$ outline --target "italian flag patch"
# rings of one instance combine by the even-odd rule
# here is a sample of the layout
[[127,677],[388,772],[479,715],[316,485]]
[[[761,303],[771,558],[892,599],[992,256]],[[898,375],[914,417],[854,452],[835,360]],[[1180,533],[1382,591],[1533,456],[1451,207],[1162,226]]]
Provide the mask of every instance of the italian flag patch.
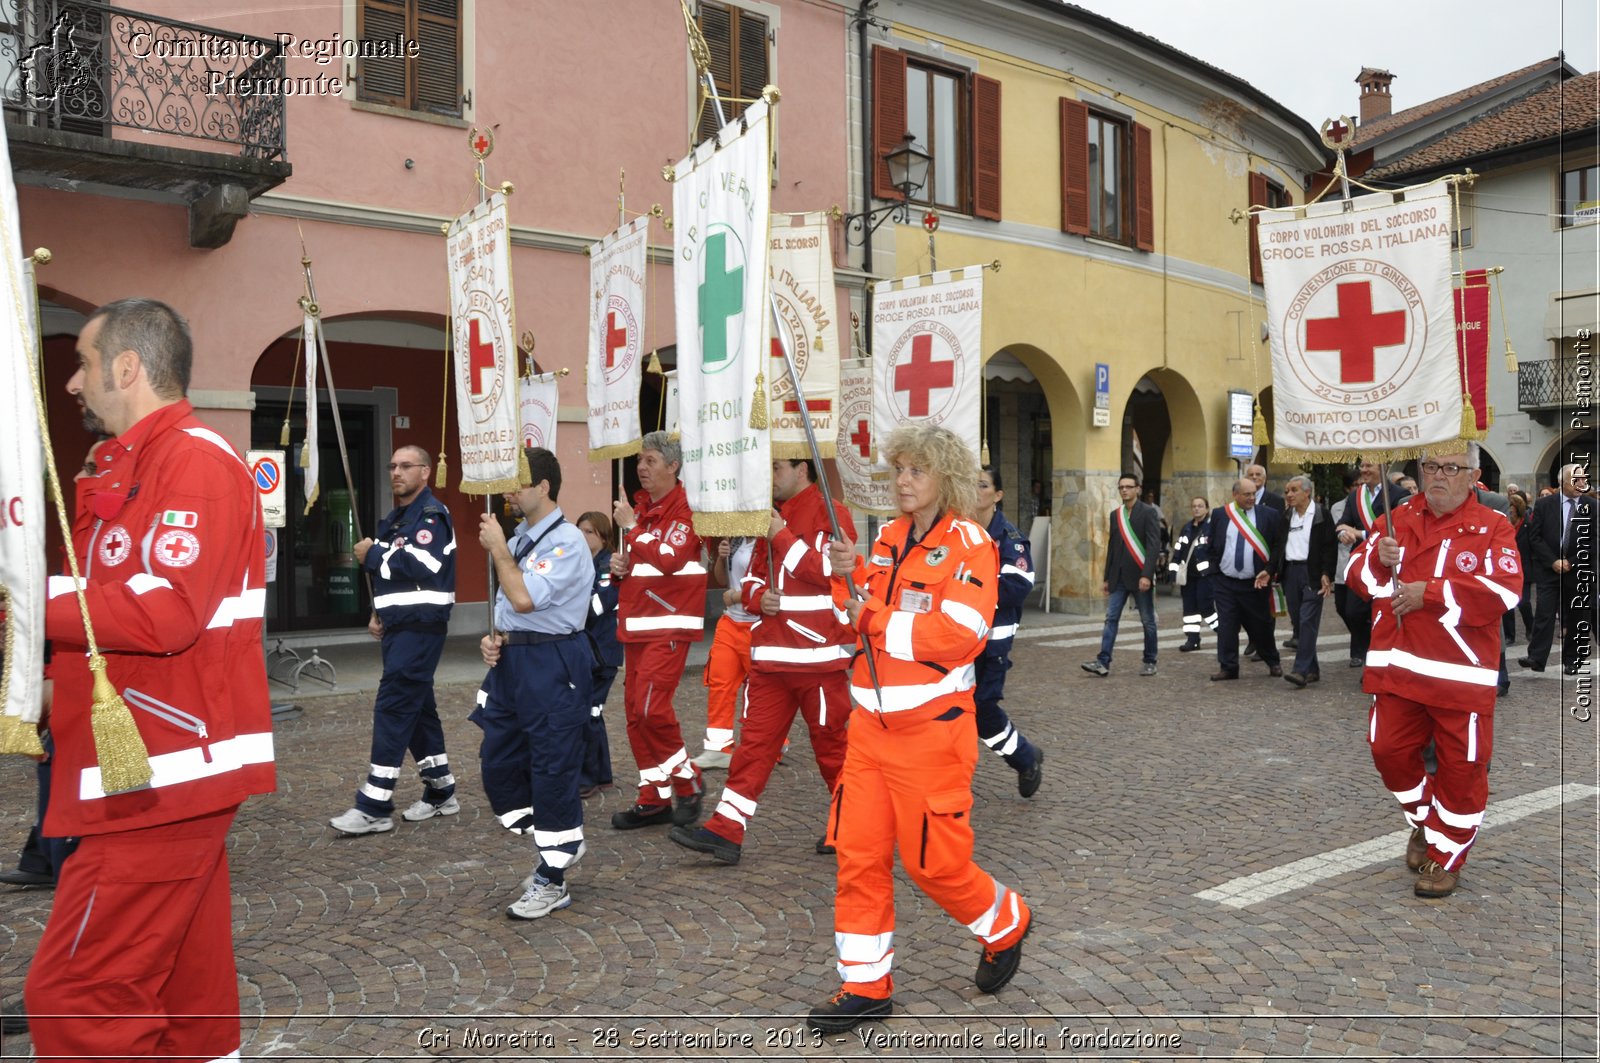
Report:
[[169,510],[163,512],[161,519],[161,525],[183,528],[194,528],[197,524],[197,514],[191,511],[181,511]]

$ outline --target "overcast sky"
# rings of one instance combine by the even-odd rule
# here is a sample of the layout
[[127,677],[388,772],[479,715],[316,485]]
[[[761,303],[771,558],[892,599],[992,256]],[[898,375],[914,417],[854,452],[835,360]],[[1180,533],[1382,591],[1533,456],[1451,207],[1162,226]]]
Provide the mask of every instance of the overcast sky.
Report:
[[1345,0],[1332,6],[1247,0],[1069,0],[1221,68],[1250,83],[1318,128],[1323,119],[1341,114],[1358,117],[1358,88],[1353,81],[1362,67],[1373,66],[1393,72],[1393,110],[1399,111],[1564,52],[1568,62],[1582,74],[1597,70],[1597,3],[1591,0]]

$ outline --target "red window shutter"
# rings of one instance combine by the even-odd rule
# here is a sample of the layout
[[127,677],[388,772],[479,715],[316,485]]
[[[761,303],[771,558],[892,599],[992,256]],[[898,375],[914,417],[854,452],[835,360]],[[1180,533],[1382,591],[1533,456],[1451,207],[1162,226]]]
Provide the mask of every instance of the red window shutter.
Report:
[[1061,148],[1062,230],[1069,233],[1085,235],[1089,234],[1088,169],[1088,106],[1078,101],[1062,97],[1060,105]]
[[874,162],[872,195],[878,198],[900,200],[901,192],[891,182],[885,155],[902,145],[906,131],[906,58],[899,50],[878,46],[873,48],[873,107],[872,111]]
[[1001,83],[996,79],[974,74],[972,84],[973,212],[976,217],[999,221],[1001,217]]
[[[1249,241],[1250,275],[1253,283],[1263,283],[1263,277],[1259,241],[1259,217],[1252,212],[1249,222]],[[1266,206],[1268,191],[1268,181],[1266,175],[1252,171],[1249,175],[1249,205],[1252,210]]]
[[1150,128],[1139,124],[1133,124],[1134,196],[1134,240],[1137,250],[1154,251],[1153,183],[1152,134]]

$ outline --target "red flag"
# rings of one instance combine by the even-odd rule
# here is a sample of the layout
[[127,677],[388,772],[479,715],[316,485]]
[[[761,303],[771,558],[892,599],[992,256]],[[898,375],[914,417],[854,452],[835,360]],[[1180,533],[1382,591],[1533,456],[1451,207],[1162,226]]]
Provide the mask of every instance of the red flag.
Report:
[[1470,395],[1479,431],[1487,429],[1489,422],[1489,409],[1487,401],[1487,383],[1489,340],[1489,286],[1487,270],[1466,270],[1454,294],[1458,359],[1463,377],[1463,390]]

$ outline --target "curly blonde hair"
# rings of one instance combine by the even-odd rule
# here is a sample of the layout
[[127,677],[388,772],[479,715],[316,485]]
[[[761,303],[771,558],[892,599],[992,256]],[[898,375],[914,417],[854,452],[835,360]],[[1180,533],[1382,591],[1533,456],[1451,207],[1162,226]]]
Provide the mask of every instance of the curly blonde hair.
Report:
[[892,465],[904,460],[937,477],[939,485],[939,506],[944,512],[970,519],[977,509],[978,458],[961,438],[947,429],[929,424],[904,424],[893,430],[882,449],[883,458]]

